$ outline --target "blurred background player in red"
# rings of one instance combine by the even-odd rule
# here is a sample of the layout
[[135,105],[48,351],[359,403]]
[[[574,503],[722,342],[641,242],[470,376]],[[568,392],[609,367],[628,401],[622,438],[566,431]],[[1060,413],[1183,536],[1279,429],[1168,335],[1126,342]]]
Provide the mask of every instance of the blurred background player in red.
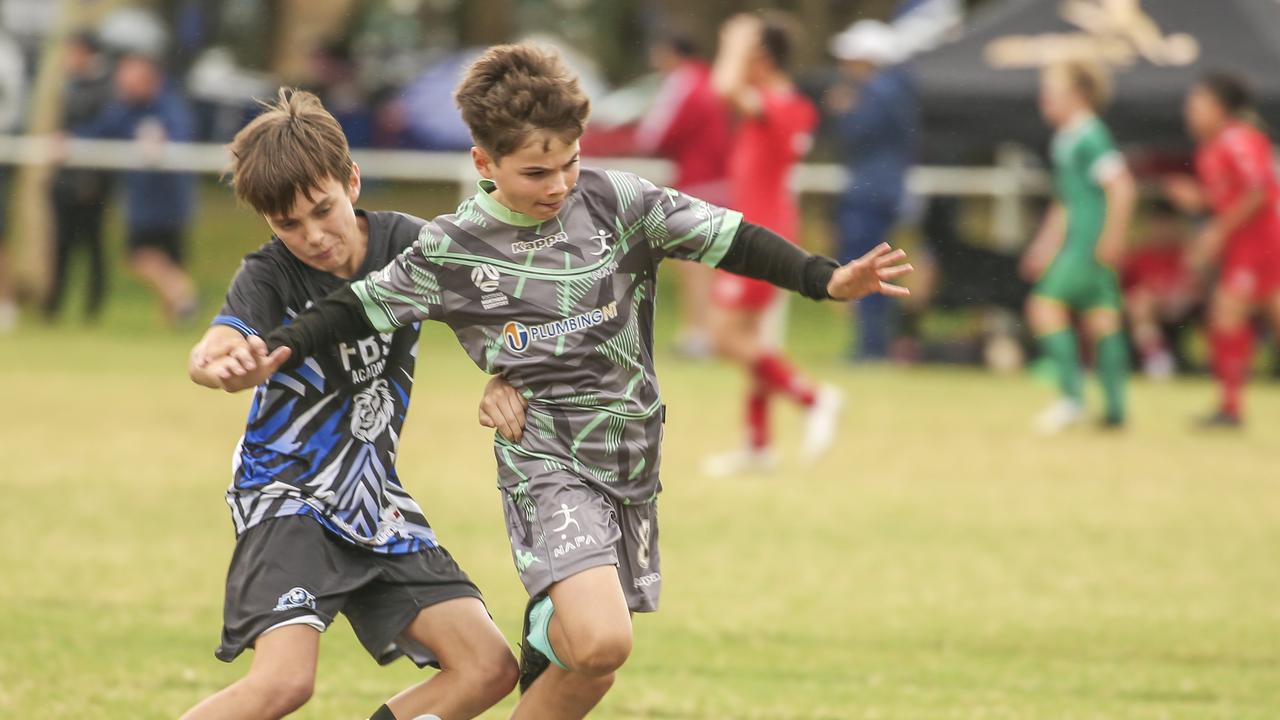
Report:
[[1121,279],[1131,337],[1146,377],[1157,380],[1167,379],[1187,365],[1181,341],[1192,317],[1199,310],[1201,294],[1197,292],[1186,262],[1186,249],[1190,238],[1185,219],[1168,201],[1158,200],[1150,204],[1145,215],[1145,230],[1133,251],[1126,256],[1122,266]]
[[[651,62],[664,78],[650,110],[643,118],[637,132],[637,145],[642,152],[671,159],[675,167],[673,188],[716,205],[730,207],[728,167],[730,137],[729,114],[711,86],[711,66],[700,57],[693,41],[684,35],[672,33],[660,38],[650,50]],[[700,263],[676,263],[680,279],[679,311],[680,325],[676,337],[676,350],[679,355],[695,359],[711,357],[710,298],[715,269]]]
[[1190,89],[1183,108],[1188,129],[1198,144],[1194,162],[1199,185],[1184,178],[1169,181],[1166,188],[1174,201],[1187,209],[1208,208],[1213,214],[1189,250],[1189,264],[1197,273],[1218,262],[1217,282],[1209,303],[1209,338],[1213,371],[1222,389],[1219,409],[1201,422],[1208,427],[1238,427],[1242,422],[1242,391],[1250,370],[1254,341],[1251,316],[1259,306],[1266,310],[1276,328],[1280,328],[1280,192],[1272,163],[1273,149],[1269,138],[1251,122],[1254,115],[1251,91],[1239,77],[1215,72],[1206,76]]
[[[721,29],[720,45],[711,80],[716,92],[737,116],[729,158],[730,207],[741,211],[747,221],[765,226],[795,243],[799,232],[798,208],[787,183],[793,166],[808,152],[818,114],[813,104],[797,90],[787,70],[797,34],[789,16],[770,13],[761,15],[743,14],[730,18]],[[806,409],[806,432],[802,454],[808,462],[818,458],[832,442],[842,396],[834,387],[819,387],[798,371],[768,337],[766,319],[773,304],[780,300],[777,289],[765,282],[717,271],[713,291],[713,333],[717,353],[747,370],[750,378],[746,413],[748,440],[746,448],[709,458],[704,468],[711,475],[729,475],[748,470],[769,470],[776,462],[770,444],[769,403],[772,395],[781,394]]]

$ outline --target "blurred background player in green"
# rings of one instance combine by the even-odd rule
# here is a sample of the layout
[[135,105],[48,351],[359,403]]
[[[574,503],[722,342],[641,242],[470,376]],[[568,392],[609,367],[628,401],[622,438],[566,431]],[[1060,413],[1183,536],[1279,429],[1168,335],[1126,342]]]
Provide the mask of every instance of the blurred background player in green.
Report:
[[1042,434],[1056,434],[1083,419],[1083,386],[1073,313],[1080,315],[1086,335],[1095,346],[1095,365],[1105,396],[1104,427],[1122,427],[1125,421],[1125,385],[1129,367],[1128,351],[1122,328],[1122,298],[1116,271],[1123,252],[1136,193],[1134,182],[1104,123],[1096,116],[1109,100],[1110,84],[1104,69],[1083,61],[1071,61],[1046,68],[1041,77],[1040,104],[1043,118],[1056,131],[1050,147],[1054,172],[1054,198],[1038,234],[1021,261],[1024,275],[1035,284],[1027,308],[1028,321],[1044,355],[1053,362],[1062,396],[1036,418],[1035,427]]

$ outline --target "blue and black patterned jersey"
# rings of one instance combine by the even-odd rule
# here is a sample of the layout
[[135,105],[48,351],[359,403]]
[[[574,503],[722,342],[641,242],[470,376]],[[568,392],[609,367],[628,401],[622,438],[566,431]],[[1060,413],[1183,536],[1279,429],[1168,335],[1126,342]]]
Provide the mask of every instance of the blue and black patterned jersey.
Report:
[[[226,493],[237,535],[265,520],[283,516],[308,515],[345,540],[377,552],[392,554],[414,552],[438,543],[419,506],[403,488],[397,476],[394,462],[412,388],[419,330],[417,323],[387,333],[371,335],[354,343],[338,343],[309,357],[296,369],[279,372],[255,390],[245,432],[233,455],[234,480]],[[214,323],[230,326],[245,334],[265,335],[348,281],[303,264],[276,237],[262,247],[245,257]],[[424,220],[397,213],[356,211],[369,221],[368,251],[355,280],[386,265],[416,241]]]

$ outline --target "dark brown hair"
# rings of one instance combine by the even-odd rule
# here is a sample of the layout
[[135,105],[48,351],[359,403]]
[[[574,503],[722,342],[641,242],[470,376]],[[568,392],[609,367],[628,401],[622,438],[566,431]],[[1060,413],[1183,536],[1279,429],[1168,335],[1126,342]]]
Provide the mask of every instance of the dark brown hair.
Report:
[[470,65],[455,93],[455,99],[476,144],[485,150],[497,161],[522,147],[535,132],[546,131],[570,142],[582,136],[590,111],[590,101],[580,88],[577,76],[569,69],[556,49],[525,43],[492,47]]
[[292,211],[298,192],[312,201],[311,191],[330,178],[345,185],[351,178],[353,164],[347,140],[340,125],[314,94],[291,88],[281,88],[274,102],[263,102],[264,111],[237,133],[230,144],[232,185],[238,199],[267,216],[283,216]]
[[1246,117],[1254,110],[1254,95],[1251,87],[1242,77],[1228,72],[1215,71],[1206,74],[1200,78],[1197,84],[1211,95],[1222,107],[1228,114],[1234,117]]

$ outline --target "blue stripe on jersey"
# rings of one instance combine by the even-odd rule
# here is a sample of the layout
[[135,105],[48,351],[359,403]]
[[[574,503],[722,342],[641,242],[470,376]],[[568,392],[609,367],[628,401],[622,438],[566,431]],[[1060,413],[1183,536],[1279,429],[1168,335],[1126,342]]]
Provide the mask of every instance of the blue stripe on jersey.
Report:
[[291,419],[294,407],[299,399],[293,398],[276,409],[260,426],[254,427],[252,419],[256,417],[258,406],[258,395],[255,399],[250,411],[251,424],[249,432],[255,440],[264,440],[272,437]]
[[325,386],[325,381],[322,373],[314,363],[309,360],[307,362],[295,369],[295,373],[300,377],[305,380],[323,394]]
[[229,315],[216,315],[211,322],[211,325],[225,325],[231,327],[246,336],[253,335],[261,335],[258,331],[237,317]]
[[407,409],[409,402],[409,393],[397,382],[392,380],[391,384],[399,396],[401,402],[401,406]]

